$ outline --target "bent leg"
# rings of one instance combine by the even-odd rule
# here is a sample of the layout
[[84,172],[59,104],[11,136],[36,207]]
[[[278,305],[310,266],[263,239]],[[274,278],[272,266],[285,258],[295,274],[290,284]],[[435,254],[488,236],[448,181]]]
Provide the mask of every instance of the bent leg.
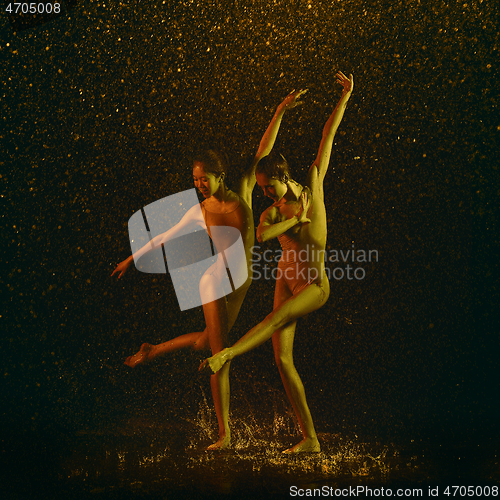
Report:
[[215,374],[228,361],[259,346],[267,340],[272,337],[273,333],[287,324],[321,307],[327,300],[329,293],[329,286],[328,279],[325,275],[320,286],[314,283],[309,285],[298,294],[289,298],[271,313],[260,323],[248,332],[237,342],[232,347],[225,349],[220,353],[204,361],[200,367],[200,370],[208,366]]

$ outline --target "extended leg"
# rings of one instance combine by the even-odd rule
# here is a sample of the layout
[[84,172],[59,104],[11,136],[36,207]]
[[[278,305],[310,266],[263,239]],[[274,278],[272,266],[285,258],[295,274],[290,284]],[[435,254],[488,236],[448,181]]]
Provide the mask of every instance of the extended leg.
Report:
[[[208,447],[209,450],[213,450],[226,448],[230,445],[229,410],[229,399],[230,395],[229,378],[229,365],[226,369],[221,371],[211,377],[211,387],[219,428],[219,438],[217,442]],[[224,297],[203,304],[203,308],[207,330],[209,343],[213,354],[220,352],[228,343],[228,332],[229,328],[228,319],[228,306],[226,298]],[[216,296],[217,288],[220,284],[216,273],[207,273],[202,279],[200,283],[200,288],[206,296]]]
[[190,348],[197,350],[209,347],[208,336],[208,332],[206,328],[203,332],[194,332],[182,335],[166,342],[156,345],[144,343],[136,354],[127,358],[125,364],[132,368],[142,363],[147,363],[151,361],[155,358],[183,348]]
[[275,332],[272,338],[275,358],[286,392],[298,419],[301,430],[304,437],[302,441],[284,453],[311,452],[320,452],[320,445],[315,430],[311,414],[306,400],[305,391],[302,382],[293,362],[293,344],[296,325],[296,320]]
[[[229,373],[230,363],[226,363],[225,365],[218,373],[211,376],[211,385],[214,402],[219,425],[219,440],[207,448],[210,450],[222,449],[230,446],[229,410],[230,400],[230,390]],[[226,299],[225,309],[227,313],[227,327],[224,329],[224,318],[218,317],[219,313],[216,306],[214,309],[208,308],[205,314],[212,314],[215,316],[210,319],[206,317],[207,323],[213,325],[219,323],[220,332],[229,332],[233,325],[237,317],[247,291],[249,286],[244,286],[235,292],[229,295]],[[215,327],[209,336],[213,354],[219,352],[228,344],[227,335],[218,335]],[[218,307],[225,307],[221,299]]]
[[230,363],[226,363],[226,365],[217,373],[211,376],[211,388],[218,422],[219,432],[219,439],[207,448],[209,450],[215,450],[229,448],[231,441],[231,434],[229,424],[230,387],[229,374]]
[[[296,321],[293,321],[275,332],[272,337],[273,346],[276,362],[288,397],[291,403],[298,420],[304,439],[292,448],[284,453],[312,451],[320,451],[320,446],[317,438],[312,419],[306,400],[304,388],[302,382],[293,362],[293,345],[296,327]],[[291,292],[284,279],[277,280],[274,299],[274,309],[278,308],[292,296]]]
[[[136,354],[127,358],[125,364],[132,368],[140,364],[150,362],[155,358],[183,348],[190,348],[194,350],[208,349],[210,346],[208,327],[202,332],[194,332],[182,335],[160,344],[156,345],[144,343]],[[231,328],[236,320],[249,287],[252,281],[248,279],[248,282],[233,293],[226,297],[227,321],[227,333]],[[211,286],[211,275],[207,275],[203,284],[205,291]]]

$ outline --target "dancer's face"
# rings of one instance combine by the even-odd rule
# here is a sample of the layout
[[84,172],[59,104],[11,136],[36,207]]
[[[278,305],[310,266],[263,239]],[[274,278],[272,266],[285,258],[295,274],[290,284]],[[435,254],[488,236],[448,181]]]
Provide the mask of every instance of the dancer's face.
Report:
[[288,185],[278,179],[274,178],[270,178],[264,173],[256,173],[256,179],[258,184],[262,189],[265,195],[271,199],[276,202],[282,199],[288,189]]
[[211,197],[212,195],[216,193],[219,188],[222,181],[221,176],[217,177],[211,173],[205,172],[203,164],[200,162],[194,162],[193,167],[193,178],[195,186],[202,194],[206,199]]

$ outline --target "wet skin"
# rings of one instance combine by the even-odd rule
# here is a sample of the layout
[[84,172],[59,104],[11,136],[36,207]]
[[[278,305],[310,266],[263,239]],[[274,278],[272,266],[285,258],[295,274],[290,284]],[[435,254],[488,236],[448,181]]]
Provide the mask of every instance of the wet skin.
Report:
[[[303,440],[285,452],[291,453],[312,451],[316,452],[320,451],[320,447],[306,400],[304,388],[293,363],[293,342],[297,319],[321,307],[326,301],[329,295],[329,283],[324,271],[323,253],[326,245],[327,224],[324,200],[323,183],[328,167],[334,136],[343,116],[348,101],[352,92],[354,84],[352,74],[349,79],[340,71],[337,75],[337,80],[343,87],[342,97],[324,127],[322,139],[316,159],[309,170],[307,182],[308,190],[303,190],[300,185],[290,180],[271,179],[264,175],[256,177],[259,185],[275,203],[263,213],[257,232],[259,242],[286,234],[295,249],[312,249],[308,263],[310,270],[316,271],[318,279],[304,287],[295,296],[282,278],[277,280],[273,312],[240,339],[237,343],[206,360],[200,366],[200,370],[206,369],[214,373],[221,369],[234,358],[257,347],[270,338],[272,338],[275,357],[285,389],[299,421],[303,436]],[[299,199],[302,203],[302,210],[296,210]],[[290,205],[295,205],[295,209],[290,210]]]
[[[249,271],[247,282],[237,290],[226,297],[204,304],[203,308],[207,327],[203,332],[195,332],[186,334],[161,344],[155,345],[144,343],[138,352],[125,360],[128,366],[133,367],[170,352],[186,347],[194,349],[211,348],[213,354],[220,352],[227,343],[227,334],[235,321],[251,281],[251,264],[252,254],[251,250],[254,244],[254,236],[253,217],[251,209],[253,188],[255,184],[255,170],[260,159],[269,154],[273,147],[284,113],[293,108],[304,91],[292,91],[278,107],[260,142],[258,150],[250,167],[241,180],[237,195],[225,187],[223,174],[219,177],[206,171],[201,163],[195,162],[193,166],[193,181],[206,200],[202,203],[205,210],[214,214],[230,213],[238,203],[243,213],[241,219],[247,221],[241,231],[246,258],[242,265],[246,264]],[[230,446],[229,411],[229,362],[219,372],[211,377],[211,385],[219,427],[219,440],[207,449],[220,449]],[[118,278],[122,277],[134,260],[132,256],[117,265],[112,275],[119,273]],[[206,273],[201,280],[209,281],[200,285],[200,289],[219,285],[211,280],[211,276]],[[162,234],[147,245],[148,249],[152,249],[154,244],[162,244]],[[193,222],[206,229],[204,220],[186,221]],[[167,231],[165,238],[169,236]]]
[[[211,349],[213,354],[220,352],[227,343],[227,336],[236,319],[251,281],[247,280],[245,284],[237,290],[226,297],[204,303],[203,308],[207,327],[204,331],[185,334],[158,345],[144,343],[138,352],[126,359],[125,364],[133,369],[138,365],[150,362],[158,357],[182,348],[189,347],[194,350]],[[210,211],[222,214],[236,210],[242,211],[241,220],[246,221],[243,227],[239,227],[245,247],[252,248],[254,240],[253,216],[251,210],[244,200],[226,188],[223,182],[224,176],[219,176],[205,171],[203,164],[196,161],[193,166],[193,178],[195,186],[202,194],[205,199],[201,206],[209,207]],[[223,449],[230,446],[229,409],[229,366],[219,374],[213,374],[211,382],[212,392],[219,424],[219,438],[217,442],[209,446],[209,450]],[[216,273],[211,273],[212,266],[203,277],[200,283],[200,290],[219,289],[221,284],[216,281]],[[247,262],[241,264],[250,266],[250,251],[245,253]],[[206,222],[199,219],[198,224],[203,226]],[[183,224],[194,221],[184,220]]]

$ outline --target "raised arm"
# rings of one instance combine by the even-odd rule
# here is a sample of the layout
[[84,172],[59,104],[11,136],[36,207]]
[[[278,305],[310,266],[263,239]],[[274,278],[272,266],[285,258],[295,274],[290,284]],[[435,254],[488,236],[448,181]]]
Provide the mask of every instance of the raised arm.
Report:
[[346,106],[354,87],[353,74],[348,79],[340,70],[336,75],[337,80],[343,87],[342,95],[337,105],[324,126],[322,138],[319,148],[317,157],[312,165],[310,171],[316,167],[318,171],[318,180],[322,183],[326,174],[330,160],[332,146],[334,137],[343,117]]
[[250,167],[244,175],[240,185],[239,193],[245,200],[250,207],[252,192],[256,182],[255,173],[257,165],[262,158],[266,156],[272,151],[281,123],[283,116],[287,110],[292,109],[303,102],[298,100],[302,95],[306,93],[308,89],[293,91],[279,104],[275,113],[260,142],[259,147]]
[[120,273],[118,277],[120,279],[134,261],[136,261],[141,257],[152,250],[157,248],[168,241],[177,237],[191,225],[198,225],[205,228],[205,223],[201,211],[201,207],[197,204],[187,211],[177,224],[165,232],[155,237],[132,255],[117,265],[111,276],[112,276],[116,273]]

